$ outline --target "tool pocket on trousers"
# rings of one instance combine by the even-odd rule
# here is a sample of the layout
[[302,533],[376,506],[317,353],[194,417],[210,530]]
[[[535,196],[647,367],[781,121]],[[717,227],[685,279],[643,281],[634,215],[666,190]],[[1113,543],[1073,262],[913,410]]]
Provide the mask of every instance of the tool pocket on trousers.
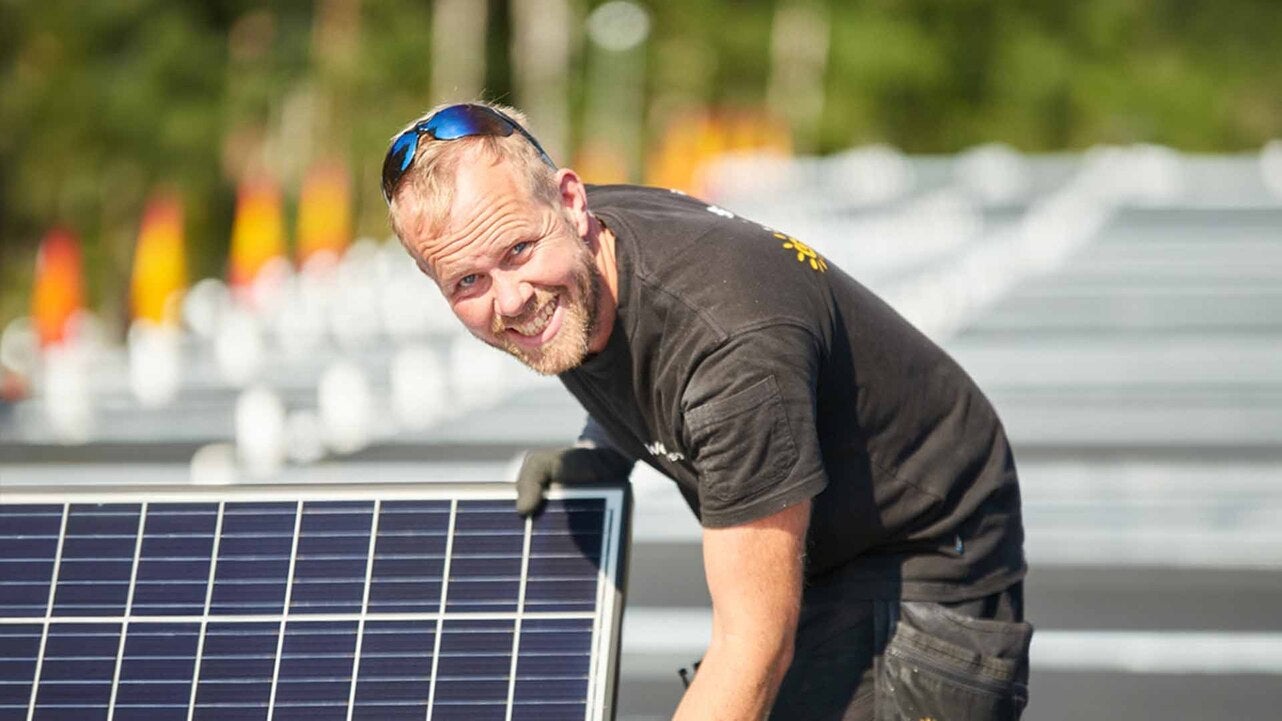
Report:
[[1028,623],[998,621],[970,618],[938,604],[923,602],[905,602],[900,605],[900,617],[883,655],[877,679],[877,721],[935,719],[957,721],[1017,720],[1027,702],[1027,660],[1032,628]]

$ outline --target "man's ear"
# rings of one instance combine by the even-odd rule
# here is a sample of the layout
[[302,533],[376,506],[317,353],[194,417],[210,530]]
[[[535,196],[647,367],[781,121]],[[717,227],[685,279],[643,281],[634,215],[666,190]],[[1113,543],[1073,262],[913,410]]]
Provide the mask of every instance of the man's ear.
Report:
[[558,169],[555,177],[558,185],[559,196],[563,211],[568,215],[572,222],[576,233],[582,238],[587,238],[590,228],[590,216],[587,205],[586,188],[579,176],[572,169],[566,168]]

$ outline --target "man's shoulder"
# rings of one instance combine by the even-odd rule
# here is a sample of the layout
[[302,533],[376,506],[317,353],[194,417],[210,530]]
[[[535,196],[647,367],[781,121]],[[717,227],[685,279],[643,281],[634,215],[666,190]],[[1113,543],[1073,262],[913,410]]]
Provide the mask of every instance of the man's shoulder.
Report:
[[[629,306],[643,309],[649,319],[665,317],[664,328],[667,334],[679,327],[692,332],[699,326],[722,338],[767,324],[785,322],[813,327],[826,312],[828,267],[824,259],[795,238],[708,202],[672,191],[634,186],[599,186],[589,195],[590,207],[599,208],[607,226],[614,224],[631,278]],[[695,316],[702,321],[694,325],[680,322],[673,314]]]
[[679,191],[647,186],[625,185],[589,185],[588,190],[588,204],[591,211],[599,217],[613,230],[632,234],[645,240],[645,248],[662,248],[670,244],[680,244],[705,231],[717,218],[709,209],[709,204]]
[[704,205],[702,201],[679,190],[659,187],[628,184],[587,184],[586,188],[590,206],[594,208],[601,205],[628,207],[687,207],[692,208]]

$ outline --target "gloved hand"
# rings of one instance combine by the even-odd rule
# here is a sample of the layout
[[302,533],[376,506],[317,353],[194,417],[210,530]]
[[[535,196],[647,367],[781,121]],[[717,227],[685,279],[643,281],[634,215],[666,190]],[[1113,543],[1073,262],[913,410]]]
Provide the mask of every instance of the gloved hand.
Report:
[[588,447],[572,447],[557,449],[541,449],[527,452],[518,473],[516,483],[517,489],[516,512],[523,517],[528,517],[540,510],[543,504],[545,490],[553,483],[568,485],[610,481],[626,477],[633,463],[612,448]]

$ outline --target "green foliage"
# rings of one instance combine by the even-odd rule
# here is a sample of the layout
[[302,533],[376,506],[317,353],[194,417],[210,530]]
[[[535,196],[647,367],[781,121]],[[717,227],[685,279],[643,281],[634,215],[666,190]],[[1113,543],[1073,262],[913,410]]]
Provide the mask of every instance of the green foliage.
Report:
[[[0,251],[6,288],[13,288],[15,277],[27,277],[36,241],[53,223],[66,223],[85,237],[88,288],[110,314],[118,310],[136,221],[147,190],[156,183],[171,183],[194,201],[207,202],[219,190],[218,135],[221,129],[224,33],[198,14],[170,2],[135,0],[115,3],[12,3],[5,6],[6,50],[0,82],[0,171],[3,175],[3,206],[10,209],[0,220]],[[3,318],[14,315],[14,293],[6,292]]]
[[1002,140],[1031,151],[1084,148],[1097,143],[1155,142],[1195,151],[1252,149],[1282,132],[1282,56],[1274,50],[1282,29],[1282,5],[1264,0],[1158,2],[1154,0],[1024,0],[871,0],[851,3],[832,2],[834,21],[823,144],[830,151],[855,142],[886,141],[915,152],[951,152],[985,141]]

